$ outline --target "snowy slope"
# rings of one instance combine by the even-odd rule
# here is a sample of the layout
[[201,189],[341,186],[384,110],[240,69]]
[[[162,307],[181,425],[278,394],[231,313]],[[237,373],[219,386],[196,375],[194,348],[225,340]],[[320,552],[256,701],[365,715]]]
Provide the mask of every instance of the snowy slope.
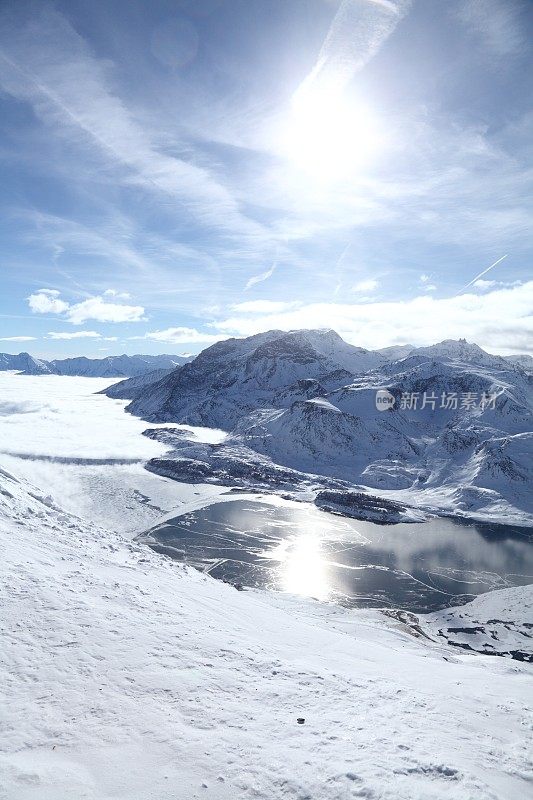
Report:
[[395,361],[408,356],[410,353],[416,349],[413,345],[407,344],[401,345],[394,345],[382,348],[377,351],[388,360]]
[[516,591],[511,589],[504,589],[481,595],[465,606],[447,609],[422,617],[424,629],[434,636],[442,637],[452,646],[466,650],[481,652],[491,655],[500,655],[511,656],[516,659],[533,663],[533,584]]
[[151,370],[140,375],[128,378],[102,390],[101,393],[113,399],[133,399],[140,390],[144,390],[157,383],[173,371],[175,367]]
[[[150,468],[181,479],[214,476],[220,482],[225,466],[232,481],[248,471],[260,476],[263,487],[270,474],[273,488],[286,485],[287,469],[293,470],[296,484],[317,485],[317,477],[336,480],[382,492],[409,492],[411,496],[390,498],[410,505],[420,503],[426,508],[524,524],[533,523],[533,499],[532,484],[533,378],[521,368],[464,340],[443,342],[415,350],[397,361],[347,345],[333,331],[271,331],[241,340],[230,339],[206,349],[188,365],[139,386],[129,380],[109,390],[107,395],[133,399],[127,410],[151,421],[187,423],[221,428],[232,433],[221,446],[193,449],[177,456],[182,463],[172,468],[172,455],[150,463]],[[386,389],[395,397],[394,406],[385,412],[376,407],[376,391]],[[401,399],[412,396],[419,398],[413,407]],[[455,397],[455,405],[446,406],[447,397]],[[258,454],[254,469],[250,468],[254,452]],[[438,499],[440,489],[447,497]],[[424,396],[433,399],[425,405]]]
[[505,369],[505,358],[487,353],[476,344],[467,342],[464,338],[457,340],[445,340],[432,346],[416,348],[410,355],[427,356],[431,358],[448,359],[458,361],[463,364],[475,364],[479,366],[500,367]]
[[[238,435],[246,445],[269,456],[278,463],[300,470],[338,477],[345,480],[357,481],[368,464],[377,457],[382,458],[409,461],[417,456],[416,444],[403,433],[400,425],[395,425],[375,411],[375,419],[343,412],[335,402],[337,393],[331,393],[331,402],[312,400],[296,402],[287,409],[272,412],[269,418],[263,417],[257,422],[251,417],[248,427],[241,426]],[[371,402],[375,403],[373,392]]]
[[207,348],[190,363],[137,394],[129,408],[132,412],[152,421],[175,421],[230,429],[246,414],[258,408],[272,405],[273,394],[281,399],[289,391],[292,399],[298,397],[299,381],[318,379],[328,388],[345,383],[357,373],[369,370],[384,363],[383,357],[347,344],[332,330],[282,332],[271,331],[244,339],[230,339]]
[[[531,795],[533,776],[530,747],[532,674],[530,665],[502,658],[491,658],[448,646],[439,635],[425,638],[411,625],[376,612],[347,612],[340,608],[257,592],[239,592],[65,513],[40,492],[2,471],[0,475],[0,510],[2,618],[0,796],[6,800],[189,800],[196,798],[260,800],[375,798],[382,800],[507,800]],[[512,605],[495,598],[490,613],[523,625],[532,594],[517,588]]]
[[514,364],[516,364],[523,368],[528,373],[533,373],[533,356],[528,354],[514,354],[516,355],[505,356],[505,359]]
[[347,343],[333,330],[307,330],[303,331],[295,331],[288,334],[288,343],[295,342],[309,343],[316,352],[353,374],[357,374],[368,371],[382,365],[387,359],[377,351],[370,351],[360,347],[356,347]]
[[[476,345],[472,345],[463,340],[458,341],[452,340],[446,340],[436,345],[418,348],[408,344],[402,345],[394,345],[375,351],[383,355],[387,360],[394,361],[405,358],[411,355],[427,355],[441,357],[445,355],[449,358],[453,358],[472,363],[480,363],[480,356],[483,360],[487,356],[498,359],[498,356],[491,356]],[[519,366],[527,372],[533,372],[533,356],[526,354],[515,354],[501,357],[511,363]]]
[[[512,506],[533,513],[533,441],[533,392],[531,379],[522,372],[506,369],[479,367],[431,359],[406,369],[404,361],[398,362],[395,375],[389,368],[386,377],[374,372],[367,380],[325,393],[318,399],[295,402],[287,408],[250,415],[240,423],[226,445],[238,440],[284,466],[362,484],[376,489],[399,490],[414,487],[457,487],[456,500],[465,512],[483,508],[503,496]],[[450,409],[439,409],[440,396],[453,393],[460,398],[464,392],[474,392],[478,398],[483,394],[496,395],[494,406]],[[400,408],[402,392],[437,397],[436,407]],[[397,399],[394,409],[385,412],[375,409],[376,390],[385,386]]]

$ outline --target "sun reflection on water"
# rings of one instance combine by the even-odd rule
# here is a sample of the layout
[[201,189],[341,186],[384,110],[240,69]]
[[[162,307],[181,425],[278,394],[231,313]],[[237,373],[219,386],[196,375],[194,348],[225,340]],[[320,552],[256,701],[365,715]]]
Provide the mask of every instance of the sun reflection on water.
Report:
[[281,581],[283,590],[291,593],[309,597],[313,597],[319,600],[326,600],[329,596],[331,589],[328,575],[327,562],[322,546],[321,538],[318,533],[306,532],[291,540],[282,544],[280,548],[283,552],[279,553],[282,563],[280,573]]

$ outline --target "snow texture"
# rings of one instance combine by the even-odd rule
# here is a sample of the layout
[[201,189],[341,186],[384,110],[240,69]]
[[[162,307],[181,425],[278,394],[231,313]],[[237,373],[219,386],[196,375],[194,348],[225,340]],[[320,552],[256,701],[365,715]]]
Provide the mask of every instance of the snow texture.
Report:
[[[189,800],[196,798],[259,800],[342,800],[359,797],[387,800],[501,800],[531,797],[533,782],[530,742],[533,723],[531,664],[487,656],[448,645],[432,628],[450,624],[450,617],[436,619],[415,622],[375,611],[357,612],[257,591],[239,592],[63,511],[48,495],[3,470],[0,474],[0,510],[2,618],[0,796],[5,800]],[[531,612],[531,587],[485,597],[455,613],[475,620],[495,617],[521,624]],[[507,636],[523,640],[518,627]]]
[[533,663],[533,584],[520,590],[504,589],[480,595],[467,605],[427,615],[424,621],[424,625],[428,631],[444,638],[451,646],[498,656],[510,656],[518,660]]

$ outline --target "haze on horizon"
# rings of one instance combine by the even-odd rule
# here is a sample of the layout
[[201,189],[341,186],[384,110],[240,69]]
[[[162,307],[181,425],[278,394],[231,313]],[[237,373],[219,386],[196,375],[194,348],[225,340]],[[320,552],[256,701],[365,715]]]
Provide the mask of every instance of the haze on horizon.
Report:
[[423,345],[447,338],[468,338],[493,353],[533,352],[531,254],[533,116],[530,109],[530,76],[533,66],[533,7],[524,0],[411,0],[176,0],[102,2],[5,0],[0,10],[0,149],[3,167],[0,323],[0,352],[27,350],[42,358],[123,353],[194,353],[218,339],[275,328],[332,327],[350,343],[373,349],[399,343]]

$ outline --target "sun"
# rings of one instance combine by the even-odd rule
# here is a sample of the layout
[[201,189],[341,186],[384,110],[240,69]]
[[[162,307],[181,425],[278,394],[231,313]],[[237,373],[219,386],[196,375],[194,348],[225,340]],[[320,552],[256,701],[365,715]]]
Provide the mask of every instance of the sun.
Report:
[[349,176],[367,165],[378,149],[380,137],[377,125],[370,111],[358,103],[337,92],[306,88],[296,92],[292,99],[284,140],[284,155],[297,168],[320,180],[338,180]]

